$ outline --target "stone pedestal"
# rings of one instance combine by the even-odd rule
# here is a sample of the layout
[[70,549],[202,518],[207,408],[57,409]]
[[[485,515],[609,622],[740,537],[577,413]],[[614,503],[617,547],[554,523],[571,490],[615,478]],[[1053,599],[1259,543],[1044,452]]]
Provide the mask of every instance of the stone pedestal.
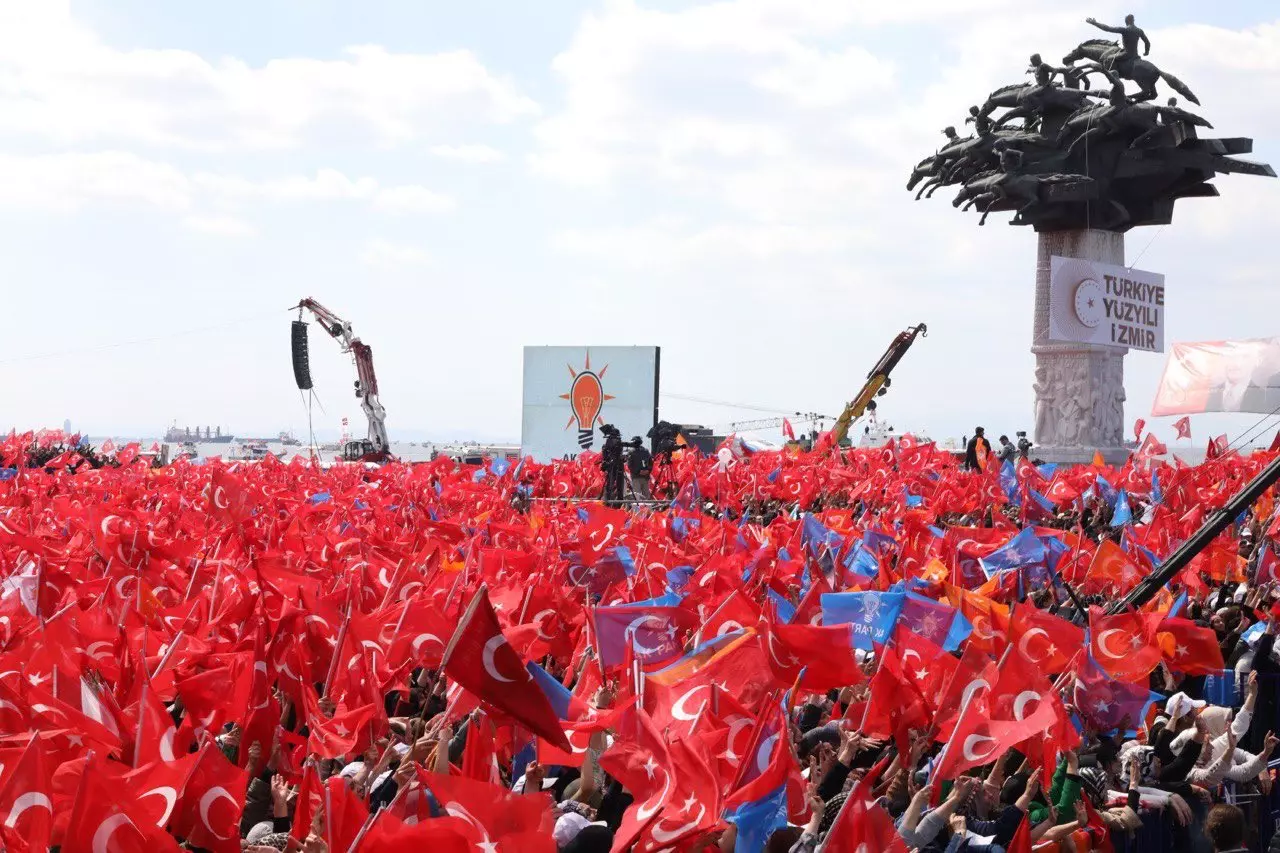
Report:
[[1124,234],[1101,230],[1076,230],[1038,232],[1035,303],[1032,350],[1036,357],[1034,455],[1049,462],[1078,463],[1090,461],[1098,450],[1109,463],[1124,461],[1129,452],[1124,446],[1124,358],[1127,348],[1087,344],[1050,342],[1049,335],[1051,256],[1069,257],[1119,265],[1124,265]]

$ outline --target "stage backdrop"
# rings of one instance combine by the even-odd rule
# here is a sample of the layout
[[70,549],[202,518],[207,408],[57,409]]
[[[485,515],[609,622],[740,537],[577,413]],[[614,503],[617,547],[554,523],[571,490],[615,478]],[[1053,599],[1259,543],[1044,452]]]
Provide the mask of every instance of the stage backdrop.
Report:
[[1156,416],[1210,412],[1239,412],[1269,414],[1280,408],[1280,338],[1230,341],[1173,343],[1151,413]]
[[598,426],[611,423],[619,428],[624,442],[637,435],[644,437],[657,421],[660,347],[524,347],[521,454],[543,462],[575,456],[585,450],[599,452],[604,440]]

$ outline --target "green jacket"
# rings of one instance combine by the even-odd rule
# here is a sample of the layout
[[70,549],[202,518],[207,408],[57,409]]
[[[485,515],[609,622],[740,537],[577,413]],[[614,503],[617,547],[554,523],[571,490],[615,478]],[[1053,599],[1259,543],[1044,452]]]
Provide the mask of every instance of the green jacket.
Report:
[[[1080,793],[1080,778],[1076,775],[1067,773],[1065,760],[1061,760],[1053,776],[1049,797],[1057,811],[1057,824],[1067,823],[1075,819],[1074,808]],[[1029,808],[1030,821],[1033,826],[1049,819],[1049,807],[1036,801]]]

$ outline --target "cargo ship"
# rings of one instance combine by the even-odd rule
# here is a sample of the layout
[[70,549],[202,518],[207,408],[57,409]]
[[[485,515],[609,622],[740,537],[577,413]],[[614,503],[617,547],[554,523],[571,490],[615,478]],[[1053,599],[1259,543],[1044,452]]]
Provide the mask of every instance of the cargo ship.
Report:
[[235,439],[230,433],[224,434],[220,427],[204,427],[202,432],[201,426],[193,429],[189,427],[179,428],[175,423],[165,432],[164,441],[168,443],[184,443],[188,442],[203,443],[229,443]]

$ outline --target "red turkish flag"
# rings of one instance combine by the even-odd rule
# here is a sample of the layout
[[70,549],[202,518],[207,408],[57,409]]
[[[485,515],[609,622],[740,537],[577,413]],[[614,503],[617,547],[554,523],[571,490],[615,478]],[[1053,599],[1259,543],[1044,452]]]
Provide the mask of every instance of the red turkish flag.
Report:
[[440,817],[409,824],[392,815],[390,809],[384,809],[378,816],[362,840],[359,847],[360,853],[402,853],[409,850],[430,850],[434,853],[472,853],[476,848],[466,837],[466,822],[454,817]]
[[622,783],[633,795],[634,801],[624,814],[622,822],[615,835],[614,850],[625,850],[664,814],[664,810],[672,805],[675,782],[669,749],[649,717],[642,709],[634,708],[619,722],[618,731],[619,739],[600,757],[600,767]]
[[311,715],[309,719],[310,729],[309,750],[323,758],[339,758],[353,752],[361,734],[376,716],[379,708],[371,704],[339,713],[327,719],[318,713]]
[[1099,608],[1090,606],[1089,625],[1092,655],[1102,669],[1114,678],[1125,681],[1134,682],[1145,679],[1162,659],[1149,619],[1141,614],[1130,612],[1108,616]]
[[[81,774],[79,786],[60,850],[65,853],[177,853],[181,849],[171,835],[154,825],[137,811],[137,804],[123,794],[102,763],[91,756],[88,765]],[[234,840],[239,849],[238,832]]]
[[1097,547],[1086,577],[1085,585],[1091,590],[1108,590],[1123,593],[1131,589],[1144,577],[1145,573],[1135,560],[1111,539],[1103,539]]
[[699,640],[704,641],[755,625],[760,617],[760,608],[739,590],[733,590],[710,614],[699,630]]
[[126,744],[126,757],[131,757],[131,765],[135,768],[157,761],[175,761],[175,745],[176,729],[173,720],[148,682],[143,685],[138,701],[124,710],[123,715],[127,728],[123,733]]
[[444,654],[443,667],[447,675],[466,690],[517,720],[531,731],[563,750],[570,750],[559,720],[546,695],[538,686],[520,658],[504,635],[488,598],[486,588],[482,585],[463,616]]
[[1174,422],[1173,425],[1176,431],[1178,439],[1191,439],[1191,426],[1189,417],[1185,416]]
[[1030,834],[1030,820],[1028,816],[1024,814],[1016,831],[1007,848],[1006,853],[1032,853],[1033,849]]
[[935,769],[936,778],[942,780],[953,779],[972,768],[993,762],[1006,752],[1034,735],[1043,733],[1053,725],[1056,715],[1054,707],[1048,703],[1043,703],[1022,721],[992,719],[976,702],[971,702],[968,708],[963,712],[941,760]]
[[1084,630],[1066,620],[1030,606],[1020,606],[1015,609],[1010,628],[1010,640],[1023,657],[1046,673],[1061,673],[1065,670],[1084,647]]
[[253,512],[253,497],[242,479],[222,469],[214,469],[211,475],[208,497],[210,514],[223,522],[238,524],[247,521]]
[[419,770],[417,778],[420,784],[429,789],[446,814],[465,823],[464,833],[475,849],[508,853],[555,853],[556,846],[551,834],[551,800],[547,794],[516,794],[502,787],[457,776],[429,773]]
[[908,848],[897,832],[892,818],[879,804],[868,801],[859,786],[849,796],[826,837],[824,853],[863,853],[870,850],[879,853],[907,853]]
[[324,792],[324,837],[330,851],[350,850],[368,817],[368,810],[361,799],[352,792],[344,779],[337,775],[326,780]]
[[1172,671],[1185,673],[1189,675],[1203,675],[1221,673],[1225,666],[1217,636],[1211,628],[1198,626],[1191,620],[1180,618],[1166,618],[1159,625],[1157,636],[1159,646],[1164,659]]
[[799,624],[778,624],[772,626],[772,637],[776,639],[779,653],[786,654],[799,661],[803,671],[799,687],[804,691],[820,691],[862,683],[866,679],[853,654],[852,626],[847,624],[831,626],[814,626]]
[[46,758],[40,739],[33,737],[12,769],[6,768],[6,781],[0,791],[0,823],[19,834],[31,850],[42,851],[47,849],[53,830],[52,775],[54,768]]
[[1142,433],[1146,425],[1144,419],[1139,418],[1135,421],[1133,430],[1134,432],[1135,441],[1141,440]]
[[421,599],[413,599],[406,603],[406,607],[396,635],[393,639],[388,658],[393,661],[410,661],[429,668],[438,667],[446,645],[454,627],[440,609]]
[[704,743],[697,739],[671,740],[668,747],[676,782],[670,806],[657,821],[651,824],[638,849],[646,853],[669,850],[683,842],[691,841],[717,828],[722,807],[718,777],[711,767],[712,760]]
[[219,731],[226,722],[243,722],[246,717],[254,680],[254,664],[251,653],[244,653],[233,658],[228,665],[210,669],[177,682],[177,691],[182,700],[185,711],[182,728],[194,734],[204,731]]
[[171,819],[179,799],[200,758],[200,753],[190,753],[174,761],[156,761],[124,775],[120,783],[133,791],[139,819],[145,818],[159,828],[164,829]]
[[247,772],[228,761],[219,749],[207,744],[203,749],[174,813],[173,826],[176,834],[187,839],[191,844],[219,853],[238,853],[240,846],[239,825],[244,805],[248,781]]

